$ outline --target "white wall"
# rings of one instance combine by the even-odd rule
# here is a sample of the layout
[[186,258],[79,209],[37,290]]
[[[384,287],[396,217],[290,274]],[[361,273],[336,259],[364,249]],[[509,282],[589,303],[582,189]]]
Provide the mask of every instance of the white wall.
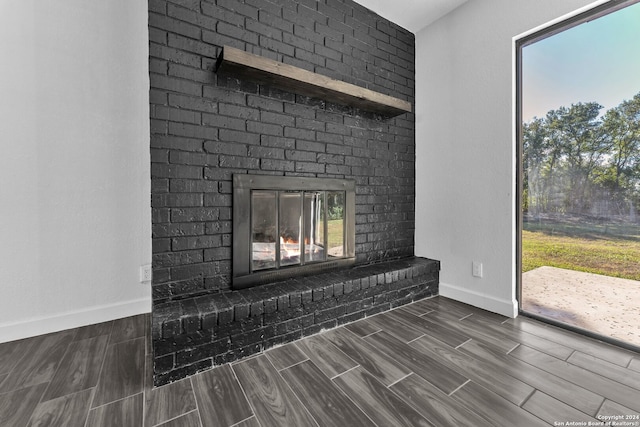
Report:
[[139,284],[139,266],[151,263],[149,126],[147,4],[145,0],[88,1],[84,0],[39,1],[35,0],[2,0],[0,5],[0,116],[2,123],[0,140],[0,342],[149,311],[151,307],[150,284]]
[[[416,207],[416,254],[442,261],[440,294],[458,300],[509,316],[515,316],[517,312],[515,285],[515,176],[514,107],[514,37],[589,4],[594,5],[591,0],[472,0],[416,34],[416,154],[417,158]],[[472,260],[483,262],[483,278],[472,277]]]

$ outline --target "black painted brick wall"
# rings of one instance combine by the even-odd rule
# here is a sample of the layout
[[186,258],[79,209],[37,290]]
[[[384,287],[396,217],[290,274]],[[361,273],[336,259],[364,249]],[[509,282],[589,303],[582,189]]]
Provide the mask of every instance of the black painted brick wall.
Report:
[[230,288],[231,250],[231,178],[234,173],[254,173],[354,178],[357,182],[356,209],[356,263],[363,264],[414,254],[414,114],[404,114],[391,119],[243,80],[215,75],[214,64],[223,44],[229,45],[383,93],[414,102],[414,35],[349,0],[149,0],[152,207],[153,253],[153,296],[156,303]]

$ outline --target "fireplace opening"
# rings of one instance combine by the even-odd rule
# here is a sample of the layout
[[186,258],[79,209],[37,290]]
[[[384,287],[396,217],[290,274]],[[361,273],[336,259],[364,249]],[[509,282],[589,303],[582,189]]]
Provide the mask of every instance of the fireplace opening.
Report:
[[317,178],[281,177],[254,175],[234,175],[234,198],[233,287],[237,289],[262,284],[288,277],[303,275],[326,269],[353,265],[355,258],[355,182],[351,180]]

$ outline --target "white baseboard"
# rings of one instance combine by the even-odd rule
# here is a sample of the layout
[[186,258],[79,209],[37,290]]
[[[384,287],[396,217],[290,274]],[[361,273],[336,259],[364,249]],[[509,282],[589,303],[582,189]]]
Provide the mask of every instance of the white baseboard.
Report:
[[510,301],[489,296],[456,286],[444,283],[439,283],[439,295],[483,309],[512,318],[516,317],[518,313],[518,304],[516,300]]
[[99,306],[86,309],[68,312],[47,317],[42,317],[15,322],[0,324],[0,343],[31,337],[39,335],[107,321],[130,316],[151,312],[151,298],[144,298],[142,299],[134,300],[121,303]]

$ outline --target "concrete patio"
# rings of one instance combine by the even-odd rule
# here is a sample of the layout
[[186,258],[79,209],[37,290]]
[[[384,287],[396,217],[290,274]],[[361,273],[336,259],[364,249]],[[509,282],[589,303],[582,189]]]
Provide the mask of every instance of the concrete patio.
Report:
[[522,306],[523,310],[619,340],[640,346],[640,282],[636,281],[551,267],[543,266],[523,274],[522,285]]

